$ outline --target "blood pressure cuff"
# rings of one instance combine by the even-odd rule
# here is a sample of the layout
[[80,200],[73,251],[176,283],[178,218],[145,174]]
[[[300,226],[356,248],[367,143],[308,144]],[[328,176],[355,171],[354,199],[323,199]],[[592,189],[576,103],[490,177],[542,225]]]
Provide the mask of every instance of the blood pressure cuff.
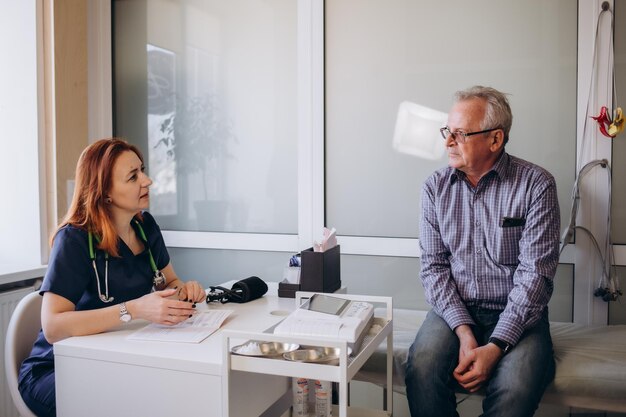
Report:
[[267,284],[261,279],[255,276],[251,276],[251,277],[241,280],[232,285],[231,291],[237,295],[236,297],[232,296],[230,301],[240,303],[244,303],[262,297],[268,290]]
[[234,283],[230,290],[219,286],[213,287],[214,286],[209,287],[210,291],[207,296],[207,303],[213,301],[219,301],[223,303],[231,302],[240,303],[245,303],[261,297],[267,292],[268,288],[266,283],[261,279],[255,276],[252,276]]

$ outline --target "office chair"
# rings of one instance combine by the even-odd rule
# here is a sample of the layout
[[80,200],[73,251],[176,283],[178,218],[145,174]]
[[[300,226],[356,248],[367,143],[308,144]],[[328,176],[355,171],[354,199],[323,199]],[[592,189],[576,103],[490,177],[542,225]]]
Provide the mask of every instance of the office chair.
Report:
[[24,402],[18,389],[18,374],[21,363],[29,354],[41,327],[41,309],[42,299],[37,290],[25,296],[17,305],[11,317],[6,335],[5,348],[5,367],[8,386],[15,406],[19,413],[23,417],[36,417]]

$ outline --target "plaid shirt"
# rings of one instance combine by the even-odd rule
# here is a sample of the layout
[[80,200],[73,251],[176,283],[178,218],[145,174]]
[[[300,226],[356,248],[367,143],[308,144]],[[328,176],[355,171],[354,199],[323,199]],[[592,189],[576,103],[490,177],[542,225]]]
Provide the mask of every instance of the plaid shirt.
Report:
[[468,305],[503,311],[492,336],[514,345],[525,330],[530,328],[539,320],[553,292],[553,280],[559,260],[560,215],[555,181],[551,174],[542,168],[504,152],[490,171],[482,177],[475,188],[470,185],[464,173],[450,167],[438,170],[427,179],[422,190],[422,216],[420,224],[421,278],[425,289],[427,300],[452,329],[464,324],[471,325],[475,324],[467,309]]

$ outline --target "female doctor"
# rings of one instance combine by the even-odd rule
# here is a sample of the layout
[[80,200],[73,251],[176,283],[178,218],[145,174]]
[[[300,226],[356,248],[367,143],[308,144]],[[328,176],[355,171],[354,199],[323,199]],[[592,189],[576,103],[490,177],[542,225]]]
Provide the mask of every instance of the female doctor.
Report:
[[142,155],[136,147],[118,139],[104,139],[94,143],[84,150],[77,164],[74,195],[68,212],[53,236],[49,264],[40,292],[43,296],[41,319],[43,325],[30,355],[22,364],[19,375],[19,389],[27,405],[38,416],[56,416],[53,343],[69,337],[101,333],[133,319],[142,319],[165,325],[176,325],[195,314],[195,303],[205,299],[205,293],[201,285],[196,281],[182,282],[174,271],[159,228],[152,216],[144,211],[149,205],[149,187],[153,181],[145,174]]

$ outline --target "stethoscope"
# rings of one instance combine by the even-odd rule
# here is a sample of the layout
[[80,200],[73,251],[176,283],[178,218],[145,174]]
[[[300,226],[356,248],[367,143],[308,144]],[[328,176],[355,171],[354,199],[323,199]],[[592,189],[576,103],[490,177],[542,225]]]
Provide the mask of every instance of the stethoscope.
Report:
[[[105,303],[109,303],[113,301],[115,297],[109,297],[108,282],[108,266],[109,256],[108,252],[105,252],[105,294],[102,293],[100,284],[100,280],[96,265],[96,254],[93,242],[94,236],[91,230],[88,234],[89,252],[96,278],[97,284],[97,288],[100,300]],[[141,238],[148,250],[150,265],[154,274],[153,281],[153,290],[162,289],[166,282],[166,276],[157,268],[144,231],[140,223],[136,220],[133,221],[137,225]],[[96,242],[100,242],[99,238],[95,235]]]

